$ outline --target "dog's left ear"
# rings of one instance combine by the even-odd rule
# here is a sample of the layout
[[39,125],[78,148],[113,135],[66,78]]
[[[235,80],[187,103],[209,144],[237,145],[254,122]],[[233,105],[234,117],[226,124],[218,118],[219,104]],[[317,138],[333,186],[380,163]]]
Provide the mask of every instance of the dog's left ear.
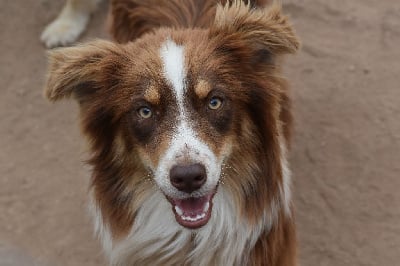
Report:
[[[224,6],[218,5],[214,23],[210,31],[210,37],[221,38],[221,49],[239,53],[244,56],[253,58],[247,58],[252,63],[264,63],[271,64],[275,56],[290,53],[294,53],[299,49],[300,43],[286,17],[282,13],[280,4],[275,2],[269,7],[257,9],[251,8],[250,4],[246,4],[240,0],[227,1]],[[246,50],[249,48],[251,52],[250,56]]]

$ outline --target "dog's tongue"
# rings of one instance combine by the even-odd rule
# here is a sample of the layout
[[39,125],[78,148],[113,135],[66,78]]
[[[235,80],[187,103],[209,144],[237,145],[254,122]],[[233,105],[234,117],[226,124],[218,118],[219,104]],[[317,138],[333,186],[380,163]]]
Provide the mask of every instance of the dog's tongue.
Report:
[[179,224],[190,229],[195,229],[200,227],[206,224],[209,220],[211,216],[212,202],[212,198],[214,193],[209,193],[211,194],[201,197],[192,197],[184,199],[175,199],[169,198],[170,201],[173,207],[173,211],[176,219]]

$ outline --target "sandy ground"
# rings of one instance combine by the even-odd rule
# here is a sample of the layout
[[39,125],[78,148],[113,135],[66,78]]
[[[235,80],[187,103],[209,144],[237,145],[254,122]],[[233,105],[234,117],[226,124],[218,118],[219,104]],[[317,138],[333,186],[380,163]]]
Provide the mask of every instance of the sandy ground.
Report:
[[[306,266],[341,265],[400,265],[400,166],[399,162],[400,150],[400,1],[358,0],[347,1],[303,0],[286,0],[284,5],[286,12],[290,14],[304,46],[298,56],[288,58],[286,71],[292,85],[295,105],[296,131],[291,158],[294,181],[293,189],[296,206],[301,264]],[[46,66],[45,51],[38,38],[45,25],[55,17],[62,5],[62,1],[40,0],[33,1],[3,0],[0,6],[0,200],[0,266],[49,265],[106,265],[98,242],[93,236],[90,219],[86,211],[86,191],[88,180],[88,168],[81,163],[85,158],[84,144],[77,125],[77,106],[70,102],[53,105],[46,102],[41,96]],[[89,25],[89,30],[81,40],[107,36],[103,28],[106,9],[105,4]]]

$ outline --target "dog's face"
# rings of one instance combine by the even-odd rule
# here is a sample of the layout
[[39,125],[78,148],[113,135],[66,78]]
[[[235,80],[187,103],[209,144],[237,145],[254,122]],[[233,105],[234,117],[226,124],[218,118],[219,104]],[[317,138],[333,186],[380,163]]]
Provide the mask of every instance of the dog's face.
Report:
[[[156,43],[151,47],[147,47],[149,54],[145,55],[141,59],[136,58],[136,69],[130,76],[121,77],[135,88],[131,92],[133,100],[126,104],[132,106],[125,118],[126,124],[130,132],[126,135],[134,145],[142,162],[151,173],[157,185],[172,205],[177,221],[182,225],[189,228],[196,228],[206,224],[211,215],[212,205],[212,197],[216,192],[221,173],[222,163],[230,154],[235,105],[233,91],[228,88],[229,83],[217,78],[219,69],[212,69],[206,62],[213,52],[205,50],[204,44],[195,43],[189,38],[193,31],[180,33],[174,36],[162,37],[160,41],[143,39],[147,43]],[[200,48],[204,52],[200,55],[196,55],[196,50]],[[201,66],[192,64],[192,60],[196,62],[204,62]],[[125,73],[129,73],[131,63]],[[133,52],[140,48],[132,47]],[[197,34],[203,35],[204,31]]]
[[83,130],[90,138],[93,155],[91,162],[94,166],[94,185],[102,196],[103,207],[112,215],[114,206],[126,207],[135,214],[134,201],[145,187],[144,182],[148,175],[169,201],[178,223],[187,228],[194,229],[206,225],[212,214],[213,198],[221,182],[230,189],[244,209],[251,206],[247,191],[259,189],[260,183],[270,183],[269,190],[281,180],[258,180],[261,171],[273,172],[274,159],[264,155],[270,148],[272,158],[279,146],[279,90],[277,78],[273,76],[276,70],[275,61],[280,54],[294,51],[298,45],[296,38],[277,7],[268,14],[254,11],[243,5],[218,9],[214,25],[209,29],[161,30],[126,45],[119,45],[106,42],[96,42],[79,47],[62,49],[53,52],[51,70],[48,83],[47,96],[53,100],[72,95],[80,102]]

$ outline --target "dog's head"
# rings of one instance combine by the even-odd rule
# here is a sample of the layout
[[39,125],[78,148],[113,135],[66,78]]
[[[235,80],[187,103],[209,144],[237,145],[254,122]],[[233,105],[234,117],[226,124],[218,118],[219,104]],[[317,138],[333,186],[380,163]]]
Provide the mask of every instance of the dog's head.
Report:
[[281,87],[282,80],[277,76],[279,55],[296,51],[299,44],[285,17],[281,15],[279,5],[265,10],[251,10],[249,6],[235,1],[233,5],[218,6],[215,20],[209,29],[188,29],[182,30],[160,29],[133,42],[121,45],[105,41],[98,41],[75,47],[56,50],[50,53],[50,69],[45,95],[52,101],[72,96],[80,103],[83,132],[89,137],[93,154],[90,161],[94,167],[94,185],[100,204],[111,220],[121,217],[119,209],[125,209],[133,217],[140,206],[140,200],[149,186],[156,184],[170,203],[178,223],[187,228],[197,228],[206,224],[211,217],[213,198],[219,186],[226,186],[245,212],[251,212],[264,207],[259,194],[278,189],[277,184],[281,181],[280,166],[275,166],[279,160],[279,142]]

